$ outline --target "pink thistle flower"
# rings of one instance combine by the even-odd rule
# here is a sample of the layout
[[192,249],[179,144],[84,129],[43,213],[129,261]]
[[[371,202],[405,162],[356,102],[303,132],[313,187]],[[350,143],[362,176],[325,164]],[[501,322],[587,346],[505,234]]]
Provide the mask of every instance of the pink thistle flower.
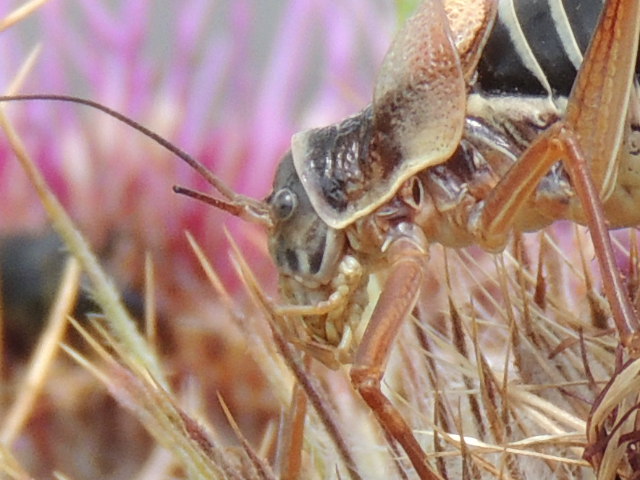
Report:
[[[73,6],[51,1],[24,25],[24,29],[7,32],[0,47],[4,60],[0,76],[7,83],[36,41],[42,43],[42,54],[21,93],[71,93],[90,98],[120,111],[162,134],[203,162],[239,192],[261,198],[268,194],[275,166],[288,147],[291,134],[304,127],[335,121],[358,110],[369,101],[378,65],[389,42],[395,18],[391,8],[362,0],[352,0],[336,4],[307,0],[269,5],[253,0],[214,2],[191,0],[161,7],[149,1],[121,2],[112,9],[97,1],[85,0]],[[200,270],[181,232],[190,230],[209,255],[215,267],[230,285],[235,282],[225,253],[226,247],[222,225],[228,224],[241,245],[256,253],[248,255],[259,273],[272,272],[269,259],[240,233],[254,231],[205,205],[172,194],[171,184],[208,189],[195,173],[132,130],[99,113],[82,111],[80,106],[39,103],[11,107],[14,120],[52,186],[98,249],[124,252],[126,266],[119,265],[124,278],[139,284],[141,271],[142,251],[150,250],[166,273],[159,272],[158,278],[188,284],[200,277]],[[1,231],[41,227],[46,221],[29,186],[0,138],[0,189],[4,192],[0,220]]]
[[[96,1],[83,0],[78,10],[53,1],[31,19],[24,32],[12,31],[0,39],[0,77],[7,85],[31,46],[33,31],[44,46],[41,58],[23,91],[79,94],[118,109],[168,137],[202,161],[240,192],[261,198],[268,192],[273,171],[294,130],[331,122],[359,109],[369,101],[376,70],[390,37],[395,15],[367,0],[347,0],[337,3],[303,0],[275,5],[256,0],[212,3],[204,0],[186,0],[175,6],[140,0],[122,2],[111,11]],[[200,269],[182,234],[185,229],[193,232],[228,285],[232,282],[221,225],[227,223],[262,279],[273,273],[264,252],[263,239],[254,240],[254,229],[206,206],[172,194],[169,187],[175,183],[202,189],[207,188],[196,174],[131,130],[96,112],[80,114],[77,106],[38,103],[13,107],[12,117],[55,190],[96,246],[106,251],[114,269],[131,282],[140,282],[142,251],[151,250],[155,257],[163,305],[171,316],[185,308],[208,313],[216,322],[210,329],[220,329],[224,315],[206,309],[211,300],[203,294]],[[501,362],[515,357],[516,368],[505,363],[504,371],[517,370],[520,378],[500,394],[506,395],[520,383],[540,386],[558,385],[557,393],[585,381],[582,369],[567,369],[562,382],[556,380],[558,358],[583,344],[567,342],[569,329],[589,324],[584,278],[574,264],[578,264],[573,227],[565,223],[551,228],[559,252],[568,252],[569,261],[549,247],[542,262],[540,235],[524,236],[526,260],[508,260],[506,272],[494,267],[495,259],[474,248],[461,251],[460,258],[444,265],[444,257],[435,253],[422,296],[421,329],[436,328],[443,336],[455,317],[449,299],[466,320],[466,342],[489,359],[499,378],[506,378]],[[255,438],[276,414],[263,377],[248,363],[245,339],[226,331],[217,337],[187,327],[173,344],[181,353],[170,360],[177,378],[182,367],[191,375],[210,382],[202,387],[202,398],[212,398],[216,392],[242,408],[243,431]],[[415,428],[430,424],[433,392],[451,396],[452,411],[459,411],[463,392],[474,392],[467,382],[473,374],[447,337],[439,345],[437,368],[444,372],[464,362],[453,378],[458,385],[449,391],[426,387],[428,364],[412,323],[408,322],[397,344],[401,362],[390,362],[387,378],[401,385],[395,390],[414,395]],[[0,137],[0,229],[39,228],[45,221],[29,185]],[[531,363],[527,342],[509,342],[516,326],[545,340],[545,350]],[[551,309],[534,297],[539,279],[548,276],[550,288],[544,287]],[[66,383],[60,396],[81,403],[82,395],[70,395]],[[454,281],[451,293],[442,278],[451,269]],[[352,391],[343,381],[335,389],[336,395]],[[478,368],[476,385],[490,377]],[[342,415],[348,420],[355,419],[350,404]],[[114,425],[110,417],[101,416],[108,432]],[[518,318],[511,326],[511,314],[503,306],[516,310]],[[594,397],[595,381],[593,390],[570,399]],[[518,319],[528,320],[533,311],[536,317],[529,327]],[[499,427],[514,432],[514,422]],[[553,372],[549,381],[540,373]],[[486,397],[489,408],[496,397]],[[530,273],[543,269],[539,278]],[[628,255],[620,249],[621,262]],[[602,364],[614,366],[612,358]],[[78,458],[91,458],[76,451]]]
[[[299,129],[339,120],[363,107],[370,99],[376,71],[396,23],[391,5],[374,4],[368,0],[346,0],[335,4],[312,0],[265,2],[258,0],[221,1],[193,0],[165,4],[143,0],[108,2],[82,0],[72,5],[51,1],[30,18],[0,37],[0,81],[7,86],[36,42],[42,45],[40,57],[19,93],[52,93],[76,95],[95,100],[123,113],[158,132],[203,162],[238,192],[260,198],[268,194],[276,164],[288,148],[291,135]],[[239,419],[246,434],[255,437],[278,412],[259,369],[247,360],[246,345],[209,304],[212,290],[184,236],[185,229],[194,234],[228,287],[238,282],[227,258],[227,244],[222,226],[227,224],[262,280],[274,272],[265,252],[263,233],[208,206],[173,194],[170,186],[177,184],[203,190],[210,188],[191,169],[136,132],[101,113],[70,104],[31,102],[8,107],[10,117],[53,189],[92,244],[107,259],[110,270],[121,282],[142,287],[144,251],[151,251],[156,264],[157,293],[160,310],[183,329],[171,344],[180,352],[169,360],[178,379],[182,371],[201,380],[205,398],[214,398],[217,391],[243,414]],[[37,197],[0,134],[0,234],[43,230],[48,222]],[[24,435],[21,457],[34,459],[33,471],[47,472],[51,468],[41,456],[30,435]],[[65,432],[46,426],[32,434],[36,439],[68,438]],[[67,383],[56,380],[66,400],[53,401],[52,414],[67,400],[74,400]],[[209,314],[196,328],[183,327],[192,312]],[[82,458],[95,442],[83,440],[72,456]],[[224,335],[202,335],[203,324],[217,332],[224,328]],[[93,434],[65,420],[88,438]],[[210,417],[220,419],[222,414],[215,410]],[[0,16],[6,13],[7,6],[0,6]],[[272,292],[275,282],[265,283]]]

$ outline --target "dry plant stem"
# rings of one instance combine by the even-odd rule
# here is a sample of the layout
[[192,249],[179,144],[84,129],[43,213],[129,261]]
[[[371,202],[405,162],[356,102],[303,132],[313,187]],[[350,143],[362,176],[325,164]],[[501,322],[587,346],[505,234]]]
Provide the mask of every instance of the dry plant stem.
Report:
[[590,267],[586,258],[582,244],[581,237],[577,232],[577,226],[574,229],[574,235],[577,240],[578,250],[580,257],[581,266],[587,298],[589,304],[591,317],[591,323],[594,328],[601,330],[607,330],[610,311],[607,306],[603,305],[599,295],[594,289],[592,276],[590,271]]
[[[234,469],[226,460],[225,456],[212,443],[197,423],[180,410],[170,395],[156,385],[146,376],[133,373],[122,366],[119,358],[115,357],[92,335],[71,318],[73,325],[108,367],[100,369],[81,354],[67,346],[62,347],[73,359],[90,372],[107,387],[112,396],[123,406],[132,412],[159,444],[168,450],[189,473],[190,477],[205,480],[224,478],[239,478]],[[117,352],[119,348],[105,330],[96,325],[97,330]]]
[[634,228],[629,231],[629,252],[628,256],[629,260],[628,272],[627,276],[628,294],[636,310],[638,306],[637,302],[639,297],[640,279],[640,273],[638,261],[639,255],[637,240],[637,232]]
[[409,480],[408,474],[406,469],[401,462],[402,458],[402,453],[399,446],[395,443],[393,437],[389,436],[387,432],[383,430],[387,444],[395,466],[398,476],[399,480]]
[[227,310],[233,313],[235,309],[235,307],[233,299],[216,272],[213,268],[205,254],[191,234],[185,231],[185,235],[189,244],[197,258],[199,263],[203,269],[205,274],[215,291],[219,296]]
[[253,465],[260,479],[265,480],[276,480],[276,477],[270,467],[261,459],[242,433],[237,423],[232,415],[220,393],[218,393],[218,399],[222,409],[234,433],[241,444],[243,449]]
[[[2,290],[3,282],[2,275],[0,275],[0,382],[4,383],[6,374],[5,367],[5,350],[6,340],[5,336],[6,328],[6,321],[4,309],[4,300],[2,297]],[[4,397],[0,395],[0,409],[4,410]]]
[[10,478],[14,480],[33,480],[33,478],[22,466],[9,450],[2,444],[0,444],[0,472],[3,472],[6,476],[2,476],[2,478]]
[[353,480],[358,480],[362,478],[357,470],[355,461],[345,441],[336,418],[330,405],[313,379],[301,364],[293,350],[279,329],[277,317],[275,310],[260,287],[255,277],[246,263],[237,245],[227,231],[227,237],[235,254],[232,258],[240,277],[250,293],[255,299],[258,305],[262,307],[268,321],[276,347],[299,384],[303,389],[336,447],[340,456]]
[[[289,409],[285,417],[283,429],[281,438],[282,440],[278,446],[278,458],[277,462],[282,480],[295,480],[300,478],[302,463],[302,458],[304,443],[304,428],[307,411],[307,398],[299,383],[295,383],[293,388],[291,402]],[[309,369],[310,357],[306,357],[306,368]]]
[[38,8],[45,4],[49,0],[32,0],[15,9],[7,15],[2,19],[0,21],[0,32],[1,32],[19,22],[31,14]]
[[18,391],[18,395],[4,419],[0,436],[0,441],[5,447],[10,448],[30,415],[50,369],[53,360],[59,349],[59,345],[67,326],[67,317],[73,308],[77,295],[81,270],[78,262],[71,257],[66,264],[58,293],[47,323],[47,327],[41,336],[33,355],[26,375]]
[[157,351],[157,317],[155,291],[156,291],[155,282],[154,264],[150,253],[145,254],[145,288],[144,307],[145,331],[147,340],[152,348]]
[[628,415],[637,408],[638,404],[636,393],[640,387],[640,359],[628,362],[616,373],[602,390],[600,395],[595,400],[593,409],[587,423],[587,437],[588,441],[584,456],[596,469],[599,479],[611,479],[618,478],[617,472],[621,465],[623,456],[630,446],[628,442],[622,440],[623,435],[637,431],[634,420],[629,420]]
[[[425,369],[434,392],[433,423],[438,428],[434,428],[434,435],[433,442],[436,455],[435,463],[438,471],[443,478],[448,478],[445,459],[437,454],[443,450],[440,431],[445,432],[451,431],[451,427],[448,414],[448,408],[445,400],[442,394],[441,384],[431,343],[425,331],[425,327],[417,322],[415,322],[415,331],[425,364]],[[448,296],[451,296],[448,260],[446,250],[443,251],[445,262],[445,275],[448,291]],[[414,307],[414,317],[422,319],[421,307]]]
[[94,296],[104,313],[110,327],[116,336],[118,341],[130,352],[130,359],[137,363],[145,369],[160,383],[166,388],[166,382],[159,361],[129,316],[121,301],[117,290],[109,278],[101,268],[97,259],[84,239],[64,209],[46,183],[41,173],[26,151],[16,132],[6,119],[4,112],[0,110],[0,125],[5,131],[11,147],[35,188],[45,209],[50,217],[54,228],[64,241],[68,248],[78,259],[92,283]]
[[[276,328],[272,328],[272,332],[276,346],[290,368],[299,383],[302,387],[327,431],[334,442],[350,475],[353,480],[361,480],[362,478],[357,470],[355,461],[340,431],[339,424],[333,412],[329,402],[324,397],[320,389],[306,372],[304,368],[296,358],[292,348],[281,334]],[[275,318],[271,318],[271,322],[275,327]]]
[[[302,465],[302,455],[304,444],[304,427],[307,410],[307,398],[299,383],[293,381],[293,387],[289,410],[279,429],[276,463],[282,479],[294,479],[299,478]],[[229,311],[233,313],[235,309],[232,299],[206,257],[193,237],[187,231],[186,236],[207,277]],[[241,321],[239,317],[233,315],[242,329],[246,328],[246,322]],[[308,368],[312,357],[305,357],[305,368]]]
[[160,478],[171,478],[170,473],[175,468],[176,464],[174,456],[167,450],[157,445],[151,454],[147,458],[145,462],[136,473],[135,480],[156,480]]

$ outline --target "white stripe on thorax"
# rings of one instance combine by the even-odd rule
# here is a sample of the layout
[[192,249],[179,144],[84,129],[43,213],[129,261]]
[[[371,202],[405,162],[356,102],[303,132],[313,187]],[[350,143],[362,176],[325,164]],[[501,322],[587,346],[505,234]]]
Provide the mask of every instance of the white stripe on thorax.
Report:
[[499,16],[506,26],[517,54],[520,56],[523,64],[540,83],[548,93],[550,98],[552,95],[552,89],[525,36],[517,16],[513,0],[500,0],[499,5]]
[[567,15],[561,0],[548,0],[550,12],[553,20],[554,25],[559,36],[564,50],[574,67],[578,70],[582,61],[583,57],[576,39],[574,35]]

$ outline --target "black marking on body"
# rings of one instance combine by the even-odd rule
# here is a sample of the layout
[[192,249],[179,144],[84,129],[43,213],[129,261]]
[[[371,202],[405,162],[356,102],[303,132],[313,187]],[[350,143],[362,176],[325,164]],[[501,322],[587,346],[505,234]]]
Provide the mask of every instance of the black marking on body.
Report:
[[519,2],[518,15],[522,30],[532,51],[545,74],[548,81],[553,90],[554,95],[568,96],[577,73],[577,69],[572,63],[563,46],[559,32],[554,28],[553,21],[549,14],[547,2],[543,0],[529,0],[525,2]]
[[[313,274],[317,274],[320,270],[324,256],[325,248],[321,248],[323,249],[318,249],[312,252],[309,256],[309,273]],[[322,234],[322,240],[318,242],[324,246],[326,242],[326,235]]]
[[286,249],[285,250],[285,254],[286,262],[291,270],[291,271],[295,272],[299,271],[299,262],[297,254],[295,250],[288,248]]
[[482,91],[493,94],[512,93],[520,93],[532,95],[545,95],[545,90],[543,86],[526,68],[520,56],[516,53],[515,48],[509,34],[509,30],[503,21],[498,17],[484,50],[477,69],[478,77],[476,88]]
[[[602,0],[501,0],[501,5],[509,2],[513,5],[518,25],[509,24],[510,20],[498,16],[493,30],[489,38],[478,67],[477,91],[493,94],[514,94],[568,96],[576,74],[576,69],[568,55],[560,31],[563,27],[556,24],[551,12],[551,2],[558,9],[563,9],[572,31],[563,34],[573,36],[580,51],[584,53],[594,31],[602,6]],[[514,41],[523,41],[532,52],[552,91],[548,93],[544,86],[532,71],[534,67],[519,54]]]
[[339,123],[315,130],[309,141],[307,154],[308,172],[305,172],[311,182],[316,182],[323,197],[333,209],[339,212],[344,212],[350,203],[355,201],[367,193],[364,185],[370,183],[372,178],[384,178],[391,173],[387,169],[395,165],[387,162],[383,163],[375,161],[369,153],[373,128],[372,123],[373,114],[372,107],[368,106],[360,114],[350,117]]
[[585,1],[569,0],[562,0],[562,5],[571,25],[575,37],[581,51],[585,52],[594,31],[602,5],[602,0],[589,0]]

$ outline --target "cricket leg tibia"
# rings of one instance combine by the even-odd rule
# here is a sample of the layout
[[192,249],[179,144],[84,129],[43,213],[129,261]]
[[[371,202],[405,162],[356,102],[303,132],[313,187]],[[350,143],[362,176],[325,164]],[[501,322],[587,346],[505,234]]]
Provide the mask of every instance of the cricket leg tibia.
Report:
[[440,478],[430,467],[425,453],[416,439],[410,426],[399,411],[382,392],[380,383],[384,373],[391,349],[402,323],[410,314],[416,302],[424,276],[427,259],[426,243],[417,231],[415,236],[401,236],[392,241],[387,252],[390,263],[389,273],[358,350],[351,371],[351,379],[354,386],[371,409],[387,435],[401,445],[421,479],[435,480]]
[[617,158],[627,124],[630,97],[638,51],[638,40],[640,33],[640,2],[636,0],[607,0],[596,30],[577,76],[567,104],[566,115],[561,130],[554,140],[558,149],[562,150],[564,165],[570,176],[589,228],[602,277],[604,288],[621,341],[633,357],[640,357],[640,335],[637,317],[625,292],[615,260],[602,208],[602,201],[611,190],[619,169]]
[[558,160],[562,160],[570,176],[582,209],[585,222],[589,228],[603,280],[604,290],[612,312],[612,316],[622,343],[629,351],[632,356],[640,356],[640,333],[636,315],[625,292],[615,260],[599,194],[590,174],[588,158],[581,147],[573,126],[565,122],[559,122],[541,135],[519,159],[501,180],[484,202],[482,209],[475,218],[474,230],[480,244],[491,247],[496,239],[506,238],[513,226],[515,218],[535,189],[543,174]]
[[530,199],[542,177],[555,162],[562,161],[570,176],[580,204],[582,218],[589,228],[602,275],[604,288],[621,341],[633,357],[640,356],[640,335],[638,321],[623,286],[614,257],[601,203],[611,190],[619,169],[617,160],[627,122],[631,89],[638,50],[638,39],[640,32],[640,2],[636,0],[607,0],[594,35],[579,70],[567,104],[565,119],[547,130],[536,139],[500,181],[471,219],[470,229],[474,232],[480,244],[489,249],[499,249],[503,244],[524,204]]
[[565,153],[565,166],[571,178],[573,186],[580,201],[593,243],[602,278],[604,290],[611,309],[612,316],[622,344],[633,358],[640,357],[640,327],[637,316],[627,294],[627,290],[623,285],[619,270],[617,266],[598,191],[593,180],[583,152],[574,132],[568,128],[563,128],[555,141],[558,147],[562,148]]

